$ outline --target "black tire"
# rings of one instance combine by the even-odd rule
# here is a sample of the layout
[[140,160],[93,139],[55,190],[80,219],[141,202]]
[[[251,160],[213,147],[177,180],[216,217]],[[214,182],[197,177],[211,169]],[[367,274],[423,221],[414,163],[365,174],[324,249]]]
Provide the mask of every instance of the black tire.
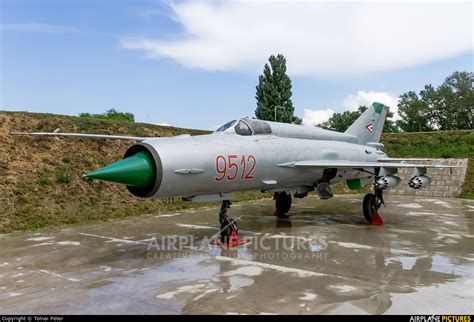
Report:
[[221,224],[220,236],[221,242],[226,244],[230,242],[230,238],[232,234],[233,230],[234,231],[238,234],[238,230],[237,223],[231,218],[226,218]]
[[375,195],[371,193],[365,195],[363,202],[363,214],[366,220],[371,224],[372,220],[373,216],[372,217],[373,212],[376,208],[376,204],[375,206],[376,200]]
[[285,216],[291,208],[292,200],[291,194],[286,192],[281,192],[277,194],[275,203],[278,216],[279,217],[285,217]]

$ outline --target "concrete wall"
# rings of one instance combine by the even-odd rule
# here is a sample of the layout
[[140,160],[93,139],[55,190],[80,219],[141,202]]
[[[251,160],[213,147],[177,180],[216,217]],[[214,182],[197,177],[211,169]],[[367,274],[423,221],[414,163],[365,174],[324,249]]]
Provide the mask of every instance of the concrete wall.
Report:
[[[428,187],[417,190],[413,189],[408,186],[408,183],[411,178],[413,173],[413,169],[399,169],[397,174],[395,175],[400,177],[402,180],[398,186],[392,189],[387,189],[384,193],[392,195],[405,195],[435,197],[458,197],[462,190],[462,186],[464,182],[467,168],[468,159],[433,159],[434,162],[445,165],[451,165],[464,166],[461,168],[452,168],[452,174],[449,168],[443,169],[427,169],[427,175],[432,178],[432,182]],[[411,163],[426,163],[426,161],[408,161]]]

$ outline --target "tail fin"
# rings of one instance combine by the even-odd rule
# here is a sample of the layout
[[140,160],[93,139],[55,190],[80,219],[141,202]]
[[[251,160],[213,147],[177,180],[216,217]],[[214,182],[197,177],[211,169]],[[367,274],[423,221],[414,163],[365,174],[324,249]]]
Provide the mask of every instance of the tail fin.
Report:
[[384,125],[385,121],[388,111],[389,107],[383,104],[377,102],[373,102],[368,108],[344,133],[357,137],[359,144],[366,144],[369,142],[379,142]]

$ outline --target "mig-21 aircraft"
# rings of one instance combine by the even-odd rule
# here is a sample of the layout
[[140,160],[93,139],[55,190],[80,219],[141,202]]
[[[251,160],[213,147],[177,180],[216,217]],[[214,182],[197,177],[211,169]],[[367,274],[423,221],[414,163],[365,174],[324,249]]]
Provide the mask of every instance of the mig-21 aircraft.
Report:
[[187,201],[223,201],[218,219],[221,225],[220,240],[225,244],[237,234],[237,223],[226,214],[234,191],[258,190],[265,192],[273,192],[276,206],[275,215],[281,217],[288,215],[293,198],[303,198],[314,190],[321,199],[329,199],[333,196],[331,185],[344,180],[350,189],[358,189],[372,181],[374,192],[365,195],[362,203],[363,215],[369,223],[382,224],[377,210],[384,204],[383,190],[400,185],[400,178],[395,175],[398,168],[413,168],[413,175],[407,184],[415,190],[428,186],[432,179],[426,175],[428,168],[453,167],[433,164],[411,164],[399,159],[389,158],[384,152],[380,139],[389,107],[375,102],[343,133],[307,126],[265,121],[246,117],[228,122],[210,134],[193,136],[185,135],[162,138],[70,133],[13,133],[44,136],[64,136],[129,140],[138,141],[125,152],[123,159],[87,174],[84,177],[124,184],[130,193],[141,198],[159,198],[180,197]]

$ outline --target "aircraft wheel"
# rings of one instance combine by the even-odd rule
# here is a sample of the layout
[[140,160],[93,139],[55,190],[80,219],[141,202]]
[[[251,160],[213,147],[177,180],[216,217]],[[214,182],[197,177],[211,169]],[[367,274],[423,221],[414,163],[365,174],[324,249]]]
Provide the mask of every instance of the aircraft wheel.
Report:
[[291,208],[292,200],[291,194],[284,191],[276,194],[276,210],[275,215],[279,217],[287,217],[286,215],[290,209]]
[[365,195],[363,202],[363,214],[366,220],[370,223],[372,222],[373,216],[373,212],[377,210],[376,202],[376,198],[374,194],[370,193]]
[[231,243],[231,238],[232,234],[237,235],[238,231],[238,227],[236,222],[232,219],[232,218],[228,217],[221,222],[220,237],[221,241],[223,244],[227,244]]

